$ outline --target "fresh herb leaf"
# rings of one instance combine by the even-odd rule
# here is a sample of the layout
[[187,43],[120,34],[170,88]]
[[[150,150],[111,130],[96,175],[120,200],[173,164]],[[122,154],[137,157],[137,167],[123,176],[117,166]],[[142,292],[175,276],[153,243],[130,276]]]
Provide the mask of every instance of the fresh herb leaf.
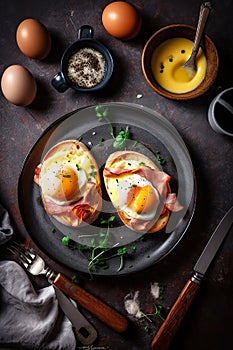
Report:
[[164,318],[161,313],[163,309],[162,305],[158,305],[154,304],[155,310],[155,315],[159,317],[164,321]]
[[117,250],[117,254],[120,256],[128,254],[127,253],[127,248],[126,247],[122,247]]
[[160,165],[165,165],[166,164],[166,160],[165,159],[161,157],[160,152],[161,151],[156,151],[156,159]]
[[99,105],[95,107],[96,115],[99,121],[100,121],[104,120],[102,119],[108,116],[108,108],[100,105]]
[[96,116],[100,122],[104,120],[109,124],[110,130],[110,134],[114,140],[113,147],[119,149],[125,148],[126,140],[130,138],[130,131],[129,133],[128,128],[127,126],[125,130],[121,129],[118,135],[115,138],[114,132],[114,128],[108,117],[108,108],[100,105],[95,107],[96,115]]
[[120,258],[120,264],[117,270],[118,273],[123,267],[124,263],[124,257],[127,253],[127,249],[126,247],[122,247],[117,250],[117,254]]
[[70,237],[68,236],[64,236],[62,239],[62,243],[64,246],[68,246],[69,245]]
[[99,237],[105,237],[106,233],[105,231],[100,230],[99,235]]
[[92,239],[90,241],[91,246],[94,247],[95,247],[95,241],[96,240]]
[[164,322],[164,318],[161,313],[162,313],[163,307],[162,305],[158,305],[154,304],[155,312],[153,313],[148,313],[146,314],[142,312],[141,315],[141,317],[144,317],[151,322],[152,322],[151,318],[149,317],[153,316],[157,316],[163,320]]
[[96,242],[96,237],[91,239],[88,245],[77,244],[72,241],[69,236],[62,237],[62,244],[73,250],[78,248],[83,255],[88,261],[87,269],[91,279],[93,278],[92,270],[97,266],[103,269],[107,269],[109,267],[107,261],[113,258],[120,258],[120,263],[117,271],[121,270],[124,264],[124,258],[128,253],[126,247],[122,247],[115,251],[112,250],[118,245],[118,243],[111,248],[107,248],[107,243],[109,238],[110,230],[110,223],[115,220],[115,216],[113,215],[107,219],[101,221],[101,224],[107,224],[107,229],[105,230],[101,229],[98,236],[99,238],[98,242]]
[[100,224],[109,224],[109,223],[114,221],[115,220],[115,216],[113,215],[114,216],[110,216],[108,219],[104,220],[101,221]]
[[164,286],[163,285],[159,285],[159,299],[162,300],[164,299]]
[[112,124],[110,123],[109,122],[110,132],[110,136],[111,134],[112,138],[115,138],[114,133],[114,129]]
[[96,117],[97,117],[99,122],[102,122],[104,120],[109,124],[110,130],[110,135],[114,138],[115,138],[114,135],[114,129],[109,119],[108,118],[108,108],[100,105],[98,107],[97,105],[95,109],[96,111]]
[[127,140],[130,138],[130,131],[129,133],[128,128],[127,126],[125,130],[121,130],[118,135],[117,135],[113,144],[113,147],[119,149],[125,148]]
[[73,282],[77,284],[79,283],[78,277],[75,275],[74,274],[71,278],[72,282]]
[[150,329],[148,325],[147,324],[144,328],[145,332],[148,333],[150,332]]
[[131,249],[132,253],[135,253],[136,251],[136,246],[132,246]]

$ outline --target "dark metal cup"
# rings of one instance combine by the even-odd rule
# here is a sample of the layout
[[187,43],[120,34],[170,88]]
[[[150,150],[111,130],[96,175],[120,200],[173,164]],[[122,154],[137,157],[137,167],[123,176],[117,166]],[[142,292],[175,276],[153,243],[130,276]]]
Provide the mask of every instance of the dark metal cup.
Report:
[[[70,88],[82,92],[90,92],[99,90],[103,88],[109,81],[112,75],[114,63],[111,54],[107,48],[101,43],[93,38],[94,36],[94,30],[91,26],[87,25],[83,25],[78,32],[78,40],[68,47],[63,54],[61,59],[60,70],[53,78],[51,82],[52,84],[58,92],[63,92]],[[94,85],[90,87],[86,87],[75,82],[70,77],[68,73],[68,68],[70,60],[74,55],[78,53],[82,49],[90,49],[101,54],[105,63],[105,68],[103,76],[99,82]],[[85,75],[84,71],[80,71],[79,73]]]

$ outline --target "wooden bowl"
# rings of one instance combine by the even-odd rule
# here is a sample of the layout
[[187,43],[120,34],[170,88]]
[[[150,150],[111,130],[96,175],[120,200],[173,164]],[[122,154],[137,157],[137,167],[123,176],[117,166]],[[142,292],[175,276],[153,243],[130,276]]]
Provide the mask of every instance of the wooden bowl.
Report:
[[181,37],[189,39],[194,41],[195,34],[196,28],[192,26],[183,24],[173,24],[162,28],[153,34],[149,39],[144,47],[142,54],[142,70],[145,78],[147,82],[153,90],[164,97],[176,100],[187,100],[196,98],[205,93],[211,86],[214,82],[217,75],[219,63],[218,54],[217,50],[213,42],[208,35],[205,34],[202,39],[201,46],[205,54],[207,61],[207,69],[206,74],[204,79],[199,86],[195,89],[189,92],[185,93],[173,93],[166,90],[161,87],[156,81],[152,71],[151,64],[152,55],[155,49],[163,42],[169,39],[177,37]]

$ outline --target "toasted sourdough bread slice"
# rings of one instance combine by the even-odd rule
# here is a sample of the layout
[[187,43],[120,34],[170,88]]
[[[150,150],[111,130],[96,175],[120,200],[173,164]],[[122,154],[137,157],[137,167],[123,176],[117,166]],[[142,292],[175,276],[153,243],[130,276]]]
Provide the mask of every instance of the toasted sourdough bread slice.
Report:
[[[118,166],[122,161],[126,161],[127,163],[132,164],[129,162],[135,162],[143,166],[151,169],[155,172],[161,172],[157,165],[150,159],[146,156],[140,153],[132,151],[118,151],[111,154],[107,159],[103,175],[106,189],[109,195],[110,189],[109,182],[111,181],[110,179],[115,176],[117,178],[121,172],[118,167]],[[168,221],[170,215],[170,211],[168,209],[164,209],[159,217],[155,223],[152,223],[152,226],[149,225],[149,230],[145,233],[151,233],[156,232],[160,230],[165,227]],[[132,227],[131,222],[132,219],[122,210],[120,208],[116,208],[119,216],[125,225],[131,229],[134,230]],[[168,193],[171,191],[168,183],[166,184]],[[110,172],[112,171],[112,177],[109,173],[109,169],[111,169]],[[129,173],[131,169],[129,166]]]
[[[83,221],[90,224],[96,220],[100,212],[102,205],[102,198],[101,183],[99,171],[96,161],[88,149],[83,143],[76,140],[66,140],[60,142],[48,150],[40,164],[36,167],[35,171],[34,182],[38,184],[41,188],[41,195],[45,211],[52,216],[58,221],[68,226],[79,227]],[[47,172],[42,168],[46,166],[46,162],[53,162],[57,161],[56,156],[61,154],[66,160],[66,166],[72,163],[77,172],[82,168],[85,173],[86,178],[85,187],[81,189],[83,190],[81,198],[75,198],[65,205],[55,203],[44,194],[41,177]]]

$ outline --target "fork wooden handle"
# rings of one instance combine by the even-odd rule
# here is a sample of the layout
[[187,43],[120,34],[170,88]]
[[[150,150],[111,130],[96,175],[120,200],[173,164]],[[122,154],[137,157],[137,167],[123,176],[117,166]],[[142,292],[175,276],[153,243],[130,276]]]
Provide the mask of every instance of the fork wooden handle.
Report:
[[77,285],[60,273],[59,272],[53,283],[57,287],[61,290],[67,295],[76,301],[81,306],[87,310],[91,313],[114,330],[121,333],[125,331],[128,327],[128,320],[123,316],[115,310],[109,306],[93,295],[89,293]]

